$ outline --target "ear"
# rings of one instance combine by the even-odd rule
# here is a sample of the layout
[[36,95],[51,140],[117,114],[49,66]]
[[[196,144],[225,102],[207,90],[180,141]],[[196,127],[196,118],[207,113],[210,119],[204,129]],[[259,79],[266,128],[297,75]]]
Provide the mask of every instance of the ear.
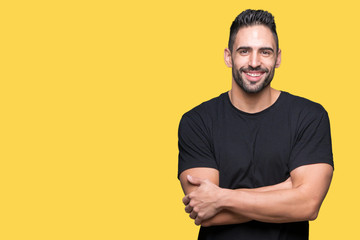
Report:
[[278,68],[280,66],[281,62],[281,49],[278,50],[278,51],[275,67]]
[[225,63],[227,66],[227,67],[231,68],[232,66],[232,61],[231,52],[227,47],[224,51],[224,59]]

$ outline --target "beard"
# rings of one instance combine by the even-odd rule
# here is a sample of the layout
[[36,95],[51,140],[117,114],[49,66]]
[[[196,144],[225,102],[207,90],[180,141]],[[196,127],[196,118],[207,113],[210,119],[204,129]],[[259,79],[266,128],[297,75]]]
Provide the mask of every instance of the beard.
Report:
[[[244,91],[247,93],[255,94],[260,92],[270,84],[274,76],[275,69],[275,65],[270,71],[267,69],[258,67],[254,68],[250,66],[251,67],[245,68],[241,67],[238,71],[234,68],[232,68],[232,74],[233,78],[238,86]],[[267,75],[263,81],[258,83],[253,84],[245,82],[241,74],[241,73],[245,71],[261,71],[266,73]],[[255,85],[258,84],[257,86]]]

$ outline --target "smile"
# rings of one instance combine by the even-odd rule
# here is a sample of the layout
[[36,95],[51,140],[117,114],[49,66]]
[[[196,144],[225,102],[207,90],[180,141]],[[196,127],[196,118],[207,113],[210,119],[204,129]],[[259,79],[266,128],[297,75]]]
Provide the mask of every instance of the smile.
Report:
[[257,77],[262,75],[262,73],[253,73],[247,72],[244,74],[246,74],[253,77]]

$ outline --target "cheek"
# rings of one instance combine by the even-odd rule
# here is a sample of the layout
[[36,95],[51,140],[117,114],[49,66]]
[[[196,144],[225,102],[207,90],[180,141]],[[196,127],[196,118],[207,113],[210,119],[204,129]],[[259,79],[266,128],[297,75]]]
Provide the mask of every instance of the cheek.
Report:
[[271,71],[275,68],[276,64],[276,61],[275,63],[272,59],[272,61],[267,61],[265,62],[264,60],[264,67],[268,69],[270,71]]
[[233,62],[233,67],[237,68],[235,69],[240,69],[242,67],[246,67],[248,64],[248,60],[247,62],[246,58],[236,58],[238,59],[234,59]]

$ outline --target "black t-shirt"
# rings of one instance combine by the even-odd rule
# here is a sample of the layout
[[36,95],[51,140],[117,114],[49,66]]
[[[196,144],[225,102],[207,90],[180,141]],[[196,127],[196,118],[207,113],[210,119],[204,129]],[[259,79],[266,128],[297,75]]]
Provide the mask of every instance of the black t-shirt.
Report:
[[[196,107],[183,115],[179,127],[179,161],[178,176],[186,169],[198,167],[207,167],[219,170],[219,187],[232,189],[245,188],[254,188],[272,185],[283,182],[289,177],[292,170],[303,165],[318,163],[327,163],[333,166],[329,119],[326,111],[322,106],[303,98],[292,95],[286,92],[282,92],[276,102],[268,108],[260,112],[253,114],[243,112],[233,106],[226,92],[221,95]],[[308,222],[286,223],[282,224],[252,221],[248,223],[200,228],[199,239],[217,239],[221,240],[236,239],[266,240],[279,239],[303,240],[308,238]]]

